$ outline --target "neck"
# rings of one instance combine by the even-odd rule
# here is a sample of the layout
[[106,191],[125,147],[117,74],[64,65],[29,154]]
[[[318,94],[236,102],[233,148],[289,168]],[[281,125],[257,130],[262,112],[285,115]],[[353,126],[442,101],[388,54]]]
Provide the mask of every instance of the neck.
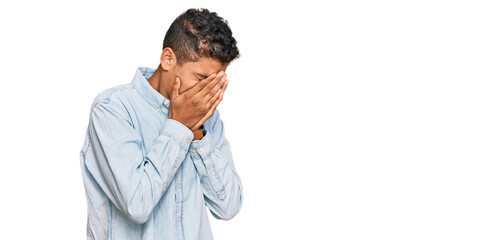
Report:
[[168,83],[164,80],[162,79],[161,75],[162,68],[159,66],[150,78],[147,80],[152,87],[154,89],[166,98],[169,99],[170,99],[169,93],[170,91],[170,87]]

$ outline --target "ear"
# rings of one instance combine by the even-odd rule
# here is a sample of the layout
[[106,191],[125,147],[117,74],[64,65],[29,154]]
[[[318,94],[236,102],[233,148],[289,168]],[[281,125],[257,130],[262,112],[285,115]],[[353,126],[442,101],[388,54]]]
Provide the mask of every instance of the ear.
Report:
[[176,66],[177,62],[176,56],[174,52],[170,47],[166,47],[162,52],[160,62],[160,64],[163,69],[163,70],[168,71],[172,69]]

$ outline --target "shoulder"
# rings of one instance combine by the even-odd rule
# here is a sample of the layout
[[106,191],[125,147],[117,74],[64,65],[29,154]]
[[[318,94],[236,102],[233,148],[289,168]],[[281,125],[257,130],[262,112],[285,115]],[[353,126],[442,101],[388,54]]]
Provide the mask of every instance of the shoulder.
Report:
[[97,113],[95,112],[107,112],[116,115],[116,114],[121,116],[121,118],[128,119],[129,111],[125,103],[130,102],[130,98],[134,96],[136,90],[131,83],[127,83],[106,89],[99,93],[94,99],[92,104],[90,114],[92,115]]
[[131,83],[126,83],[128,84],[124,84],[109,88],[101,92],[95,97],[93,101],[92,108],[93,108],[98,104],[117,104],[122,101],[126,100],[127,98],[131,96],[131,93],[135,90]]

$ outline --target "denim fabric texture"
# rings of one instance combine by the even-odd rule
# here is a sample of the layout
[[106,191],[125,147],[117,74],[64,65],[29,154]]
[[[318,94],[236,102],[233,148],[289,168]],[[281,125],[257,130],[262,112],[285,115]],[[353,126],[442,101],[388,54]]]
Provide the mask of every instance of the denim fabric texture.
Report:
[[131,83],[113,87],[98,94],[91,107],[89,122],[84,144],[80,153],[80,160],[88,206],[87,238],[100,240],[111,239],[124,240],[131,239],[138,240],[169,239],[206,240],[213,239],[206,207],[215,218],[226,220],[233,218],[241,209],[243,196],[241,180],[234,166],[229,143],[224,134],[224,125],[220,118],[218,110],[204,124],[205,137],[200,140],[193,140],[193,132],[177,121],[168,119],[170,101],[150,86],[147,80],[156,69],[141,67],[137,70]]

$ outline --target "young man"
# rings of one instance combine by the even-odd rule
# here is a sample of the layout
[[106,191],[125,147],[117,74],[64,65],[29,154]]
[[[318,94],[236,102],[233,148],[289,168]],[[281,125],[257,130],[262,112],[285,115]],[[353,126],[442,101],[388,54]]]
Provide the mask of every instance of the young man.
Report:
[[216,14],[205,9],[189,9],[173,22],[165,36],[160,62],[157,69],[139,67],[131,83],[104,90],[96,97],[92,105],[88,129],[80,158],[88,204],[88,220],[87,235],[89,239],[212,239],[206,205],[216,219],[232,219],[240,210],[242,205],[242,185],[233,163],[229,144],[224,135],[223,124],[216,109],[222,99],[228,83],[225,72],[229,63],[240,55],[227,22]]

